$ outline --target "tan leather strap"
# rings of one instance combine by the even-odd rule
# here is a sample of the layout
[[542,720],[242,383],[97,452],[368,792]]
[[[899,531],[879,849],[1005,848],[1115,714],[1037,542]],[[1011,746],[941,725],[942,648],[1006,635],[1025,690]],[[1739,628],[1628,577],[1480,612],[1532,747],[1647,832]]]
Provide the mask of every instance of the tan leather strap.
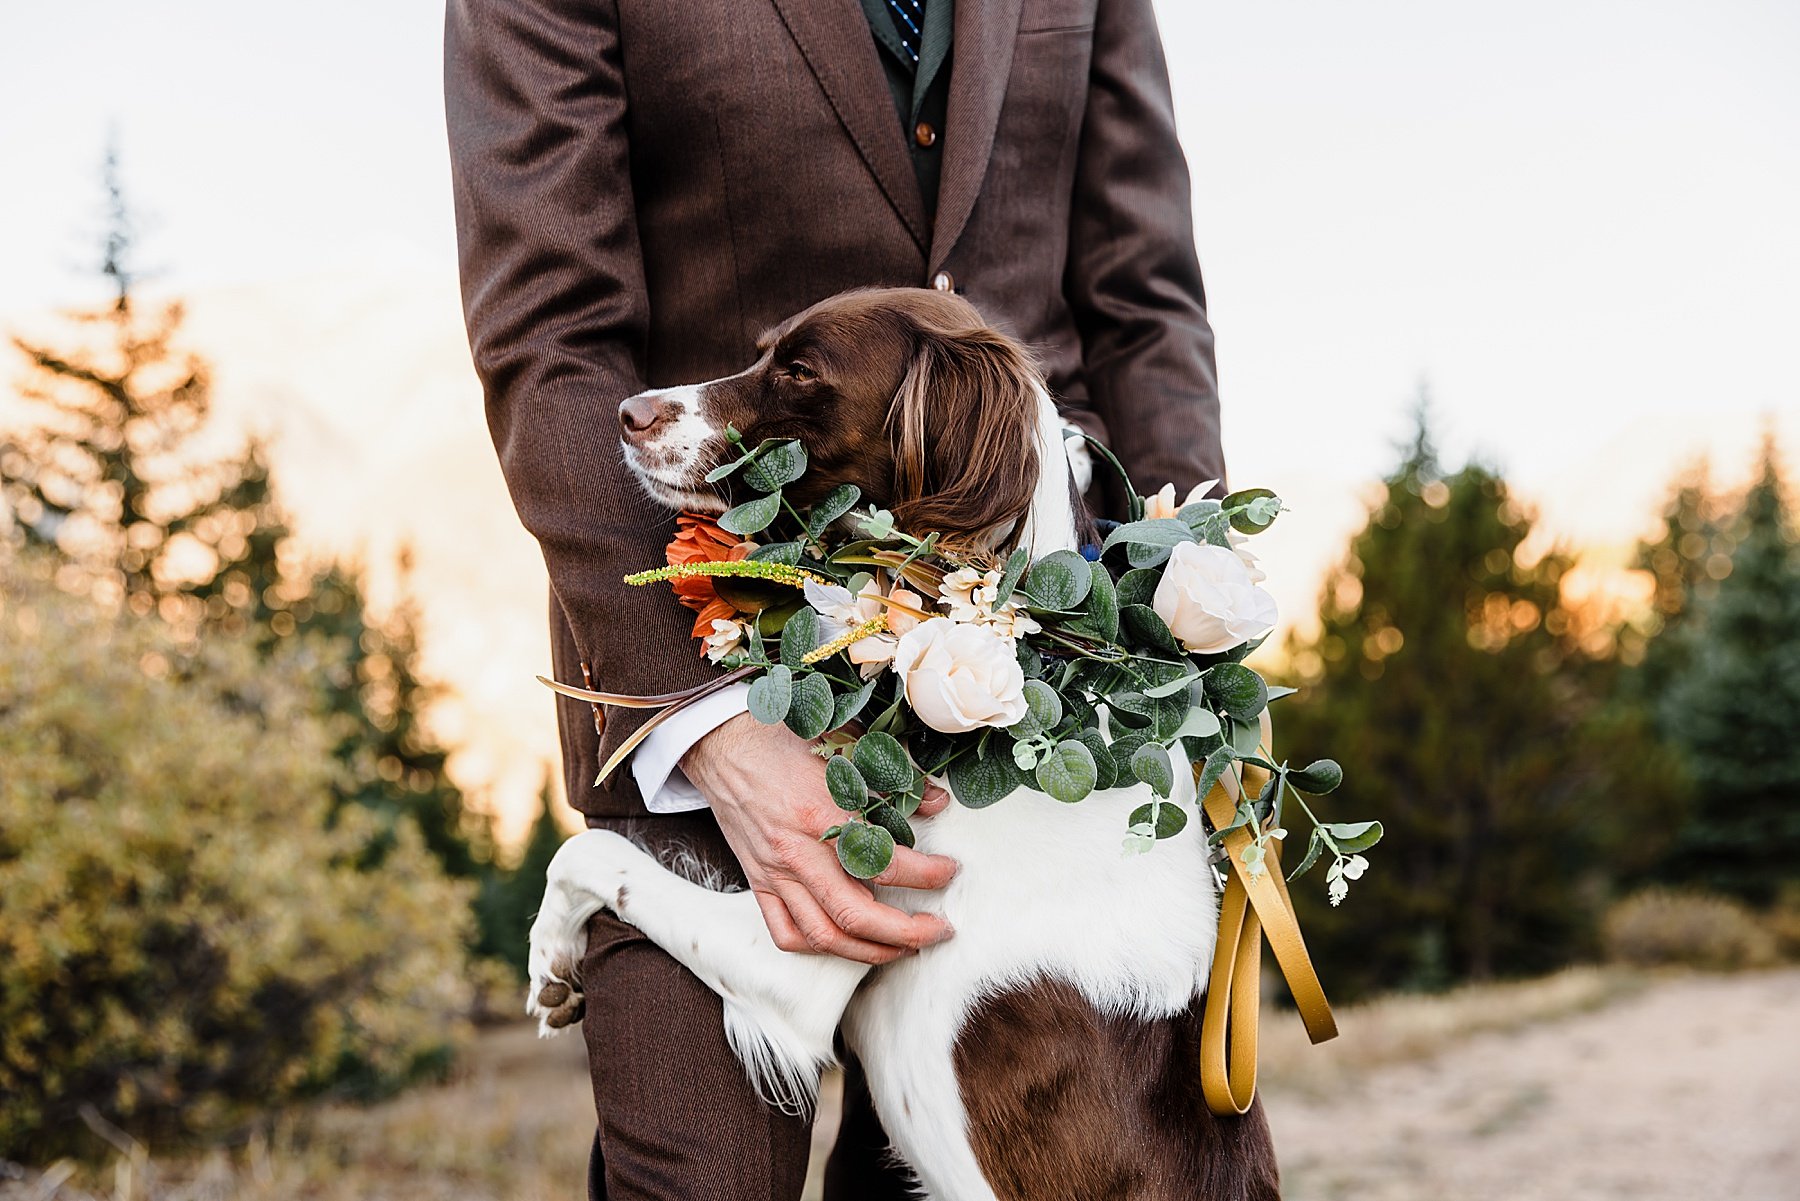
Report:
[[[1255,1098],[1261,943],[1265,932],[1313,1044],[1336,1037],[1337,1026],[1299,931],[1280,866],[1278,839],[1266,844],[1265,870],[1252,876],[1242,861],[1242,852],[1253,842],[1247,826],[1226,834],[1223,844],[1232,866],[1220,905],[1220,928],[1209,979],[1201,1036],[1201,1073],[1204,1096],[1212,1113],[1225,1115],[1245,1113]],[[1236,818],[1239,781],[1228,772],[1205,797],[1204,809],[1215,830],[1225,828]],[[1259,792],[1269,776],[1265,770],[1243,767],[1243,786]]]

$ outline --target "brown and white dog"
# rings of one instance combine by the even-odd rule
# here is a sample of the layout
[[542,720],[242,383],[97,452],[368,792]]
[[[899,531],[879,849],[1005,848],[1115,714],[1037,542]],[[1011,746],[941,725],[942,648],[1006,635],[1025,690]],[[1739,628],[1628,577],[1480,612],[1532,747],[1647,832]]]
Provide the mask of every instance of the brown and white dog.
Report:
[[[620,835],[594,830],[573,837],[556,856],[532,935],[530,1009],[548,1032],[577,1006],[585,923],[601,907],[634,924],[721,996],[728,1038],[765,1098],[790,1109],[810,1105],[838,1032],[863,1064],[883,1125],[927,1197],[940,1201],[1230,1201],[1278,1197],[1277,1170],[1260,1106],[1243,1118],[1216,1119],[1203,1103],[1198,1074],[1199,1003],[1216,937],[1217,898],[1205,840],[1197,831],[1127,860],[1119,849],[1126,814],[1149,798],[1141,784],[1094,794],[1073,807],[1024,789],[984,811],[953,806],[917,827],[919,850],[956,858],[962,869],[941,892],[876,888],[883,903],[944,916],[957,937],[877,969],[829,956],[783,952],[773,942],[751,893],[715,891],[675,873]],[[727,423],[753,445],[765,438],[799,438],[810,460],[794,500],[803,505],[841,482],[859,485],[866,501],[893,510],[900,527],[1030,546],[1035,557],[1076,544],[1079,513],[1055,408],[1027,354],[957,297],[921,289],[851,291],[815,305],[764,336],[756,363],[724,380],[639,394],[619,408],[624,454],[652,497],[672,508],[719,511],[725,503],[702,477],[725,456]],[[1193,805],[1191,779],[1174,799]]]

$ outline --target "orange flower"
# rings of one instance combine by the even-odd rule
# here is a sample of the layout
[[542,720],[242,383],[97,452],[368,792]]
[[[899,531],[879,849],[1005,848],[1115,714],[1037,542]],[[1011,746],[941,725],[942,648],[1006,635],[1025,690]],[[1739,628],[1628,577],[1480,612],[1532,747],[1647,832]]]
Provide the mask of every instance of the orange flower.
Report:
[[[693,513],[682,513],[677,516],[677,533],[666,549],[666,562],[672,566],[700,562],[735,561],[745,559],[754,546],[721,529],[711,517]],[[672,581],[672,586],[682,604],[698,612],[691,636],[701,639],[712,633],[712,621],[737,618],[736,608],[718,596],[710,579],[703,577],[692,577]]]

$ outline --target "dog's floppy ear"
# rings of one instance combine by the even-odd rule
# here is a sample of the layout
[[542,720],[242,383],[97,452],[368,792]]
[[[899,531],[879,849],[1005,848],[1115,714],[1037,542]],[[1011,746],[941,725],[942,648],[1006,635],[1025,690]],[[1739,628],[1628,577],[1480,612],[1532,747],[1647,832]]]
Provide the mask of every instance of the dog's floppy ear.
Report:
[[1019,344],[982,324],[959,327],[922,326],[912,359],[888,415],[895,466],[893,509],[897,525],[909,531],[937,531],[974,540],[1015,535],[1031,504],[1039,473],[1036,433],[1039,377],[1031,358]]

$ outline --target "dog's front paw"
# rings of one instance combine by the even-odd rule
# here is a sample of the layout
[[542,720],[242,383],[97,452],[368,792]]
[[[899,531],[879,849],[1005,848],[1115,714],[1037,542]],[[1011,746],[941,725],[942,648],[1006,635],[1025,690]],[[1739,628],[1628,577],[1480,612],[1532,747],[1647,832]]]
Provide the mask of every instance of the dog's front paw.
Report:
[[562,959],[540,970],[533,970],[529,987],[526,1010],[529,1015],[538,1019],[540,1036],[546,1037],[581,1020],[585,1007],[585,997],[581,987],[578,965],[571,959]]

